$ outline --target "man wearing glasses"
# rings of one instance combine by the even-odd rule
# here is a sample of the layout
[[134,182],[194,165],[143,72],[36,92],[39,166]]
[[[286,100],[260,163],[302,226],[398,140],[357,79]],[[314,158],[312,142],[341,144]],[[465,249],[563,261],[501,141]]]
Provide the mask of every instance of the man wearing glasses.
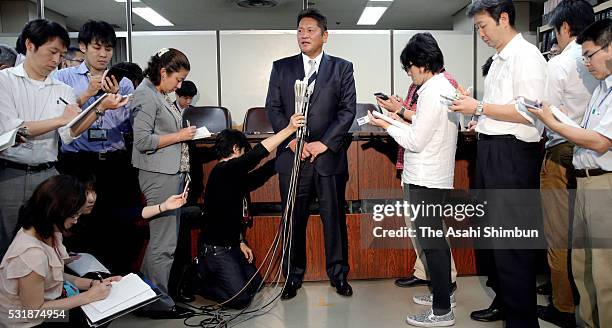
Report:
[[79,66],[84,60],[84,55],[79,48],[75,47],[69,47],[66,53],[63,58],[59,68],[60,69]]
[[[562,327],[575,326],[574,303],[574,295],[571,284],[572,277],[569,271],[568,253],[571,222],[570,215],[570,190],[576,188],[576,180],[572,163],[573,144],[551,129],[546,129],[547,137],[545,158],[540,173],[540,185],[542,192],[542,204],[545,234],[548,242],[548,262],[551,274],[552,300],[550,306],[538,308],[538,316],[543,320],[554,323]],[[563,1],[555,8],[551,16],[550,23],[554,28],[561,53],[548,62],[548,77],[544,99],[552,105],[566,110],[569,117],[578,123],[582,120],[592,94],[597,85],[597,81],[588,71],[582,60],[582,47],[575,41],[578,34],[595,21],[592,7],[587,1],[579,0],[577,1]]]
[[582,46],[582,53],[587,69],[599,83],[592,96],[579,126],[572,126],[561,123],[555,119],[546,104],[542,110],[531,110],[546,126],[574,144],[573,161],[577,183],[573,217],[572,272],[580,297],[579,312],[585,327],[607,327],[612,320],[612,301],[610,297],[612,286],[610,271],[612,260],[612,252],[610,248],[611,221],[612,151],[612,72],[608,64],[612,58],[610,43],[612,39],[612,19],[603,19],[590,25],[577,37],[576,42]]

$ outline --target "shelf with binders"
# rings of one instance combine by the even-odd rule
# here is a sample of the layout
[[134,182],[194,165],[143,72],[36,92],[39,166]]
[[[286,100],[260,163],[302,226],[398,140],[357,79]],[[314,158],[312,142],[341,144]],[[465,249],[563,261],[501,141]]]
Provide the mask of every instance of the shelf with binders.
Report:
[[[557,5],[553,2],[549,7],[547,12],[542,17],[542,26],[538,27],[537,32],[538,47],[543,54],[549,54],[555,38],[555,34],[553,26],[550,23],[551,13]],[[590,3],[594,5],[595,21],[607,18],[612,18],[612,0],[600,1],[595,1],[591,0]]]

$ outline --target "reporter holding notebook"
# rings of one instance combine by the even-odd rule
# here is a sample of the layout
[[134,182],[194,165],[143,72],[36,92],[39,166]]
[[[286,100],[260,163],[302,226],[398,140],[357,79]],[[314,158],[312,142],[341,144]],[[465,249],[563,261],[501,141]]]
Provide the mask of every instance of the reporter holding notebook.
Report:
[[[175,49],[163,48],[151,58],[144,72],[145,78],[135,91],[133,100],[131,104],[134,139],[134,145],[132,153],[132,165],[140,170],[138,177],[141,190],[145,197],[148,205],[162,202],[168,197],[182,191],[182,182],[186,173],[189,172],[189,153],[186,141],[192,140],[197,129],[193,126],[182,128],[182,115],[167,95],[181,86],[181,82],[187,77],[190,69],[190,62],[183,53]],[[193,311],[177,306],[174,301],[168,294],[168,286],[177,243],[179,216],[176,210],[152,217],[149,222],[150,237],[140,271],[164,294],[160,300],[146,307],[146,315],[154,319],[175,319],[189,317]]]
[[[64,273],[64,260],[68,258],[68,254],[62,242],[62,233],[77,223],[86,202],[85,188],[76,178],[64,175],[57,175],[42,182],[35,190],[20,212],[18,220],[18,230],[0,265],[0,326],[21,327],[31,327],[43,323],[44,318],[31,315],[24,315],[24,310],[56,310],[63,313],[77,324],[79,319],[77,315],[68,316],[68,310],[99,300],[106,298],[110,291],[112,281],[118,281],[122,277],[112,277],[100,281],[96,280],[81,278]],[[72,297],[62,298],[64,284],[85,291]]]

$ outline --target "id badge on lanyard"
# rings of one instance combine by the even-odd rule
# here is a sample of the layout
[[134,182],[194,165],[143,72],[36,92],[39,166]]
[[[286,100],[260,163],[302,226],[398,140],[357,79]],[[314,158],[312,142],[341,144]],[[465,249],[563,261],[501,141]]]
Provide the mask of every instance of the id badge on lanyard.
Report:
[[107,141],[107,130],[105,129],[95,128],[91,128],[87,130],[88,141]]

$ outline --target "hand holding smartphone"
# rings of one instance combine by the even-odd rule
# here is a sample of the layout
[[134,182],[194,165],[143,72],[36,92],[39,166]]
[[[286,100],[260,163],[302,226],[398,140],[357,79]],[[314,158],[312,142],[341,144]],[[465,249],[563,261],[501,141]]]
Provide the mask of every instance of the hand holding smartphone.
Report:
[[389,97],[385,94],[381,92],[378,92],[374,94],[374,96],[379,98],[383,100],[389,100]]
[[191,181],[190,175],[187,173],[185,177],[184,189],[182,194],[181,195],[185,198],[186,198],[188,190],[189,185]]

